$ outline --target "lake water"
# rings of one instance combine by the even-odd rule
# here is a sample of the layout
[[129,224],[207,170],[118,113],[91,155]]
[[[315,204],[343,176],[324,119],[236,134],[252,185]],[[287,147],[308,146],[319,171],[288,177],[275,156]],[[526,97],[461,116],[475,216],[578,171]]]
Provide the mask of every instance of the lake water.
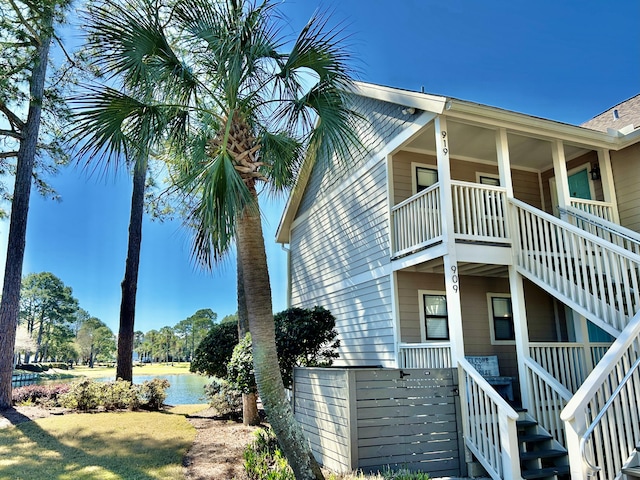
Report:
[[[137,384],[141,384],[145,381],[151,380],[155,378],[166,379],[170,382],[170,386],[167,391],[167,397],[164,403],[170,405],[196,404],[207,403],[204,393],[204,386],[210,383],[210,379],[204,376],[187,374],[181,374],[177,375],[133,375],[133,383]],[[98,381],[112,381],[113,377],[95,379]]]

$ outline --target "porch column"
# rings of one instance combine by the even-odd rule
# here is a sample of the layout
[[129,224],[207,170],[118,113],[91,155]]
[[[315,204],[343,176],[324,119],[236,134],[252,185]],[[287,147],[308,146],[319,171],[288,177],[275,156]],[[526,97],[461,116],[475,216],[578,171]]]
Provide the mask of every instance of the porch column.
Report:
[[602,187],[603,189],[604,201],[612,204],[612,213],[613,217],[611,221],[619,224],[619,215],[617,203],[617,199],[611,164],[610,153],[608,149],[598,149],[597,153],[601,176]]
[[506,188],[506,194],[507,198],[514,198],[510,165],[510,161],[508,143],[507,133],[505,128],[501,128],[496,131],[496,146],[497,158],[500,181],[500,185]]
[[530,394],[526,368],[525,360],[530,357],[530,350],[524,290],[522,278],[515,266],[511,265],[509,268],[509,279],[514,327],[519,380],[522,403],[523,408],[530,408]]
[[[568,177],[563,144],[561,140],[554,140],[551,144],[552,155],[556,185],[558,204],[559,208],[563,209],[570,204],[570,193],[568,183]],[[552,206],[553,209],[556,206]]]
[[450,168],[449,142],[446,117],[438,116],[435,120],[435,136],[438,176],[440,191],[443,239],[447,252],[444,256],[444,271],[451,350],[452,361],[457,368],[457,360],[464,358],[464,338],[462,328],[459,275],[457,261],[453,215],[451,209],[453,205],[452,196]]

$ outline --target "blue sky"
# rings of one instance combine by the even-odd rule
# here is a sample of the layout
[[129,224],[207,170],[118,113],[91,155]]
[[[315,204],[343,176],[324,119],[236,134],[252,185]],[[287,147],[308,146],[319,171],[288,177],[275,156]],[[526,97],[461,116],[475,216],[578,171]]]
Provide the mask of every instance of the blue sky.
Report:
[[[459,98],[560,121],[577,124],[640,92],[640,4],[637,0],[527,1],[513,0],[465,1],[399,0],[331,0],[321,3],[305,0],[284,0],[279,7],[292,24],[283,31],[297,32],[318,8],[330,10],[333,23],[342,22],[354,55],[359,80],[400,88]],[[117,331],[121,282],[124,270],[131,187],[125,171],[116,176],[91,176],[70,167],[51,180],[63,199],[59,202],[46,201],[32,194],[24,273],[50,271],[71,286],[82,307]],[[175,324],[201,308],[212,308],[220,317],[236,312],[235,260],[231,258],[212,273],[200,272],[189,259],[189,234],[176,222],[157,223],[145,219],[135,328],[143,331]],[[286,255],[273,240],[285,199],[265,203],[265,235],[271,275],[275,312],[286,308]],[[0,223],[0,236],[5,237],[8,225]]]

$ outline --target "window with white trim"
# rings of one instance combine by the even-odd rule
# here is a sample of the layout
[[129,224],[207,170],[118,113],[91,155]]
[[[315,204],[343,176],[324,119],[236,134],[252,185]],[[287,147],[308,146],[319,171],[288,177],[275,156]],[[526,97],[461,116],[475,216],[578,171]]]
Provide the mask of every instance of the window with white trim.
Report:
[[488,294],[489,314],[490,326],[492,343],[506,343],[513,344],[515,341],[515,334],[511,298],[509,295],[501,294]]
[[421,317],[423,324],[421,328],[424,340],[449,340],[448,317],[446,298],[445,293],[437,292],[428,292],[420,291]]
[[437,169],[418,166],[415,166],[415,175],[416,193],[417,193],[433,185],[438,182],[438,173]]

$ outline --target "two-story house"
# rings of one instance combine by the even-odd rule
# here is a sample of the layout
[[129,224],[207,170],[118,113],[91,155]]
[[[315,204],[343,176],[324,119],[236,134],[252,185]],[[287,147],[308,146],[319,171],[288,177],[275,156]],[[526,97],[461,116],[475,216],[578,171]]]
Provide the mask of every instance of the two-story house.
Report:
[[[640,207],[640,96],[632,98],[579,127],[456,99],[360,83],[352,94],[354,107],[363,117],[360,134],[367,151],[346,165],[320,162],[305,169],[289,199],[276,238],[289,248],[289,302],[291,306],[323,305],[335,315],[341,342],[339,365],[350,366],[380,365],[391,368],[454,368],[459,376],[465,446],[494,479],[558,477],[612,479],[632,474],[633,456],[640,439],[640,342]],[[501,376],[514,378],[513,387],[507,392],[482,377],[468,357],[497,357]],[[552,441],[552,447],[538,448],[534,443],[544,438]],[[531,422],[537,429],[523,430]]]

